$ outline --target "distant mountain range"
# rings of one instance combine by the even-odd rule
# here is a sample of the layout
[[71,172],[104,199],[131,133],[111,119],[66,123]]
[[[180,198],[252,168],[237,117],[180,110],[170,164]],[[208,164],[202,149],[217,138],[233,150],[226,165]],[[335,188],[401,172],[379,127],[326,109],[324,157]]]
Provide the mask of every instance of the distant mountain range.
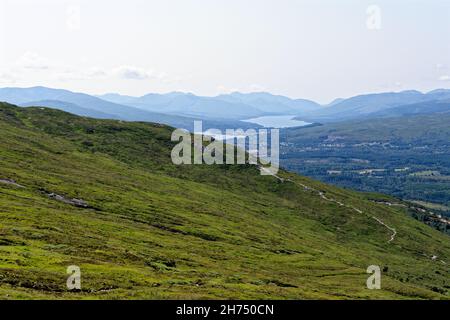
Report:
[[114,118],[118,117],[124,120],[137,121],[135,120],[160,122],[168,116],[152,113],[139,109],[106,101],[90,95],[82,93],[77,93],[66,90],[41,87],[33,87],[31,88],[4,88],[0,89],[0,100],[11,103],[23,106],[28,106],[32,103],[38,105],[45,106],[45,102],[51,101],[52,105],[49,107],[65,109],[70,112],[71,108],[75,108],[74,112],[80,108],[87,109],[104,114],[110,115]]
[[[450,99],[450,90],[444,89],[439,89],[427,93],[411,90],[399,92],[394,92],[360,95],[346,99],[339,98],[326,105],[321,105],[313,101],[302,99],[295,99],[263,92],[257,93],[241,93],[237,92],[211,97],[201,97],[188,93],[175,92],[166,94],[150,94],[140,97],[134,97],[115,94],[107,94],[98,97],[111,102],[118,103],[143,109],[150,111],[188,116],[197,116],[215,118],[229,118],[237,120],[241,120],[252,117],[272,115],[297,115],[299,120],[309,120],[315,122],[332,122],[372,116],[398,116],[419,113],[431,113],[447,110],[446,105],[439,103]],[[414,105],[415,113],[406,106]],[[427,108],[431,104],[440,106]]]
[[117,119],[129,121],[143,121],[160,123],[192,130],[194,119],[200,119],[204,121],[205,128],[240,128],[259,127],[250,123],[241,121],[261,116],[282,115],[291,115],[300,120],[319,123],[334,122],[363,118],[396,117],[405,115],[450,112],[450,89],[440,89],[425,93],[411,90],[407,91],[360,95],[346,99],[339,98],[326,105],[321,105],[313,101],[304,99],[293,99],[283,96],[264,92],[252,93],[241,93],[237,92],[211,97],[198,96],[191,93],[175,92],[164,94],[151,93],[140,97],[129,96],[112,93],[96,96],[59,89],[55,89],[43,87],[33,87],[29,88],[0,88],[0,100],[22,106],[44,106],[58,109],[78,115],[104,119]]
[[166,94],[148,94],[141,97],[134,97],[115,94],[106,94],[97,97],[111,102],[118,103],[143,109],[148,111],[191,116],[240,120],[255,117],[272,114],[274,115],[289,114],[295,115],[320,109],[320,105],[312,101],[303,99],[292,99],[285,97],[263,92],[259,93],[251,93],[245,94],[237,92],[225,95],[221,95],[214,97],[203,97],[194,95],[190,93],[173,92]]
[[414,115],[442,114],[450,114],[450,98],[445,100],[439,100],[427,101],[406,105],[404,105],[384,110],[378,111],[370,115],[375,118],[388,117],[396,117]]
[[47,88],[45,87],[33,87],[29,88],[0,88],[0,101],[3,101],[25,107],[34,106],[39,106],[52,108],[62,110],[77,115],[103,119],[118,119],[128,121],[141,121],[165,124],[178,128],[184,128],[188,130],[193,130],[194,120],[203,120],[203,125],[204,129],[215,128],[221,129],[226,128],[241,128],[246,129],[252,127],[259,127],[258,125],[229,119],[212,119],[201,117],[187,117],[174,114],[158,113],[127,105],[112,102],[101,99],[97,97],[82,93],[78,93],[67,90]]
[[337,100],[327,107],[315,111],[300,115],[299,119],[304,120],[312,120],[318,122],[332,122],[362,118],[384,116],[382,117],[395,116],[400,116],[418,113],[425,114],[429,113],[442,112],[446,110],[450,111],[450,104],[444,104],[450,100],[450,90],[443,89],[439,89],[426,93],[412,90],[406,91],[361,95],[342,100]]

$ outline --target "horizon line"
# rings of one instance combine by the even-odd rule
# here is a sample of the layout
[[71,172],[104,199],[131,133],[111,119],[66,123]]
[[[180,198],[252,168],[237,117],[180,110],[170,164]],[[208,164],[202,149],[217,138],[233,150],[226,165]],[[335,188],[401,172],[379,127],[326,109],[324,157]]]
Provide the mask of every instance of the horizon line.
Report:
[[339,99],[343,99],[344,100],[359,96],[394,93],[413,92],[417,92],[424,95],[429,94],[436,91],[443,90],[450,90],[450,88],[439,87],[428,91],[423,91],[415,89],[407,89],[396,91],[377,91],[371,92],[361,93],[347,97],[339,97],[333,98],[330,102],[323,104],[319,103],[315,100],[306,98],[294,98],[290,96],[279,94],[273,93],[269,91],[252,91],[246,92],[238,91],[234,91],[226,93],[222,93],[215,95],[204,95],[196,94],[192,92],[188,91],[178,91],[178,90],[161,93],[157,92],[149,92],[143,95],[134,95],[124,94],[116,92],[94,93],[88,93],[81,91],[74,90],[62,88],[49,87],[47,86],[37,85],[35,86],[26,86],[22,87],[18,86],[12,86],[0,87],[0,89],[27,89],[42,88],[54,90],[60,90],[69,91],[73,93],[77,93],[86,94],[101,99],[101,97],[105,95],[112,94],[126,97],[137,98],[141,98],[148,95],[152,94],[159,95],[166,95],[176,93],[188,95],[191,95],[202,98],[215,98],[219,97],[223,95],[240,94],[246,95],[253,94],[268,94],[273,96],[284,97],[293,100],[306,100],[311,101],[318,104],[322,106],[326,106]]

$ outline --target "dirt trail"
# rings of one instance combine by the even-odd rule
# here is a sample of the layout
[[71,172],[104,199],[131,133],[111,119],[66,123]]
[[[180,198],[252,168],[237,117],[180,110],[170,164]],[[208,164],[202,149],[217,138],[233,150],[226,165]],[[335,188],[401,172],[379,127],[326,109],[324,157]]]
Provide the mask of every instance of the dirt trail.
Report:
[[[394,241],[397,234],[397,232],[395,228],[389,226],[380,219],[376,217],[366,213],[359,209],[332,198],[327,197],[324,192],[308,186],[302,183],[296,182],[290,179],[285,179],[275,174],[271,174],[277,179],[282,182],[288,181],[300,186],[306,190],[316,193],[320,197],[326,201],[335,203],[340,206],[348,208],[360,214],[364,214],[369,217],[373,219],[386,228],[391,232],[391,238],[386,242],[390,243]],[[261,169],[264,170],[264,168]]]
[[392,234],[390,240],[387,242],[391,242],[396,238],[394,237],[398,234],[397,233],[396,229],[393,228],[387,225],[381,220],[378,218],[374,216],[371,217],[381,224],[387,228],[391,231],[392,231]]

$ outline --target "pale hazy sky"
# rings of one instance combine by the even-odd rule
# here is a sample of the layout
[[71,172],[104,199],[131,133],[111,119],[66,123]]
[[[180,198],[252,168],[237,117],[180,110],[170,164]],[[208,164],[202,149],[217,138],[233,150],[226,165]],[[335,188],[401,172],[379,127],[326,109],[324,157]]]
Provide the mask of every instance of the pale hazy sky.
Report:
[[450,0],[157,0],[0,0],[0,87],[41,85],[99,94],[109,92],[137,95],[153,92],[187,91],[202,95],[213,95],[234,91],[267,91],[296,98],[308,98],[323,102],[339,97],[346,97],[361,93],[410,89],[429,90],[437,88],[450,88]]

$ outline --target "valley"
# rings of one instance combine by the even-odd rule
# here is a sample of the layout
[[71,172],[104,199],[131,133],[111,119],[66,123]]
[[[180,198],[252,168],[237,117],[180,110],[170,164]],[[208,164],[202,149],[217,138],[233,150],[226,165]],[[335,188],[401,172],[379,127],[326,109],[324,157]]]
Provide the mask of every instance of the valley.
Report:
[[450,132],[448,124],[450,120],[449,115],[413,116],[398,118],[366,120],[361,122],[345,122],[320,126],[312,128],[297,128],[284,131],[282,146],[282,164],[291,170],[337,185],[368,192],[377,192],[390,194],[402,199],[420,201],[444,215],[449,215],[448,207],[450,199],[450,173],[449,150]]

